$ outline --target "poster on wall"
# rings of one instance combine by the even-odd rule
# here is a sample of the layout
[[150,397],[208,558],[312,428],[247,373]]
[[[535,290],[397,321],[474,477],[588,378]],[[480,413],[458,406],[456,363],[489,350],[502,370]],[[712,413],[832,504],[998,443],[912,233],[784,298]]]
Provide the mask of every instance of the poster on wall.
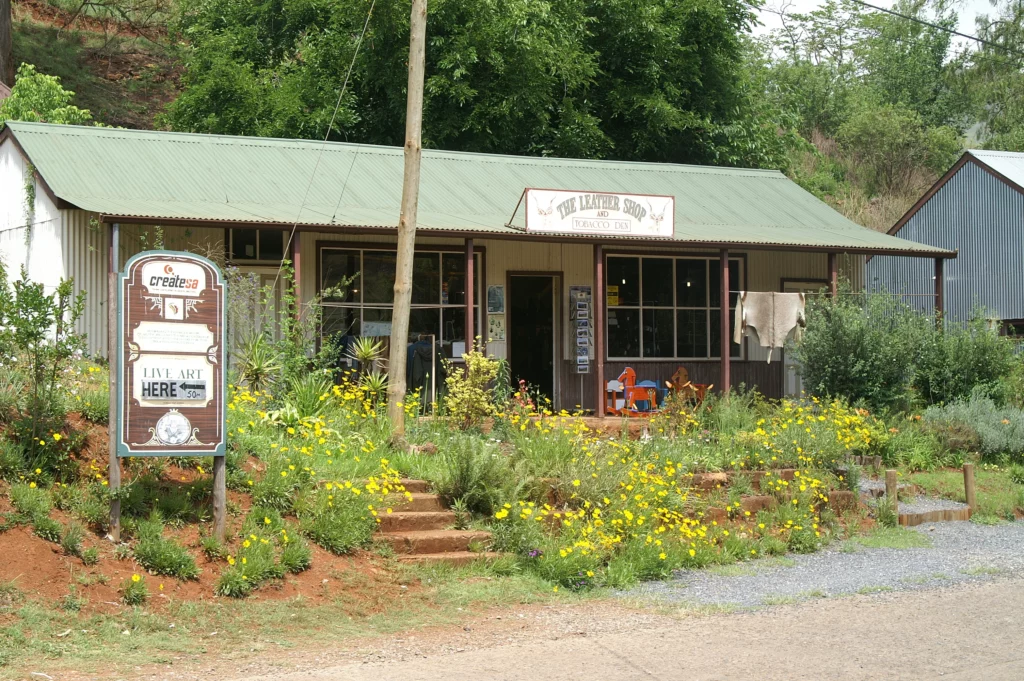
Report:
[[591,321],[592,311],[592,290],[590,286],[569,286],[569,299],[570,321],[571,328],[570,335],[575,338],[576,373],[583,374],[590,373],[590,360],[593,356],[593,329]]
[[674,238],[674,196],[560,190],[527,188],[520,200],[525,199],[525,229],[529,232],[568,234],[608,235],[668,239]]
[[488,314],[488,339],[492,341],[505,341],[505,318],[503,314]]
[[505,313],[504,294],[504,285],[489,285],[487,289],[487,313]]
[[131,258],[120,275],[118,293],[119,366],[117,426],[118,432],[117,456],[166,456],[170,455],[223,456],[225,452],[225,285],[219,268],[208,259],[188,253],[148,251]]

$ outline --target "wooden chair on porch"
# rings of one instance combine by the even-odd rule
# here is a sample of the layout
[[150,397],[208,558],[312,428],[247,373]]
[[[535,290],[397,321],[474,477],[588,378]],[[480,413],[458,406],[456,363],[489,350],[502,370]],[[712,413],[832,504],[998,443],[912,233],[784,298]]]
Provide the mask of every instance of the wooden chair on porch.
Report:
[[692,400],[695,404],[700,405],[704,400],[709,390],[713,389],[713,384],[695,384],[690,381],[688,371],[685,367],[679,366],[668,383],[670,390],[686,399]]

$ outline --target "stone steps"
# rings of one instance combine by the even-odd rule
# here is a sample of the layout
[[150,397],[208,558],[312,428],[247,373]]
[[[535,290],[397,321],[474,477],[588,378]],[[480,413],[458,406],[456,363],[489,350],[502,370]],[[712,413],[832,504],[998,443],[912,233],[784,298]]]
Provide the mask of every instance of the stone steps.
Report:
[[502,556],[503,554],[492,552],[481,552],[459,551],[453,552],[422,554],[407,554],[398,556],[399,562],[417,564],[444,563],[455,566],[470,564],[479,561],[492,561]]
[[442,530],[455,524],[457,520],[456,513],[449,511],[431,511],[419,512],[400,511],[379,515],[380,521],[379,529],[384,533],[432,530]]
[[420,530],[404,532],[389,532],[384,534],[384,538],[391,544],[396,553],[413,554],[439,553],[465,551],[474,543],[483,543],[490,539],[490,533],[483,531],[461,530]]
[[441,562],[453,565],[462,565],[478,560],[488,560],[496,558],[499,554],[469,551],[472,545],[488,545],[492,534],[486,531],[445,529],[457,524],[457,515],[447,508],[439,496],[429,492],[429,483],[420,480],[404,479],[400,482],[412,498],[396,500],[390,513],[380,515],[380,536],[391,545],[401,562],[414,563],[434,563]]

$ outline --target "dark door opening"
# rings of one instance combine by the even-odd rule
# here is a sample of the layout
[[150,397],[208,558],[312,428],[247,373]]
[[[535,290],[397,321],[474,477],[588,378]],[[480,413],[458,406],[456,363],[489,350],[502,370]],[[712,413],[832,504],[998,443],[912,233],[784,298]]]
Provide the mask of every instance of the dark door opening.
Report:
[[550,275],[512,275],[510,281],[507,302],[509,309],[509,319],[507,331],[510,369],[514,388],[522,378],[532,387],[554,400],[555,336],[554,294],[555,288],[555,277]]

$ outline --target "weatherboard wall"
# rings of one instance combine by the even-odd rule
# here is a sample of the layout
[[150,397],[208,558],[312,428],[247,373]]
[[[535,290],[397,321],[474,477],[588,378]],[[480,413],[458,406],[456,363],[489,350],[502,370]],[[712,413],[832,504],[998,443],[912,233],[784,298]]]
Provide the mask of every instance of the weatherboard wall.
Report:
[[[944,263],[944,305],[947,319],[966,320],[981,306],[1000,319],[1024,319],[1024,196],[973,162],[967,162],[915,213],[899,231],[900,237],[946,249],[959,249],[958,257]],[[930,309],[934,304],[934,264],[931,260],[878,255],[866,263],[868,289],[904,295],[920,309]]]

